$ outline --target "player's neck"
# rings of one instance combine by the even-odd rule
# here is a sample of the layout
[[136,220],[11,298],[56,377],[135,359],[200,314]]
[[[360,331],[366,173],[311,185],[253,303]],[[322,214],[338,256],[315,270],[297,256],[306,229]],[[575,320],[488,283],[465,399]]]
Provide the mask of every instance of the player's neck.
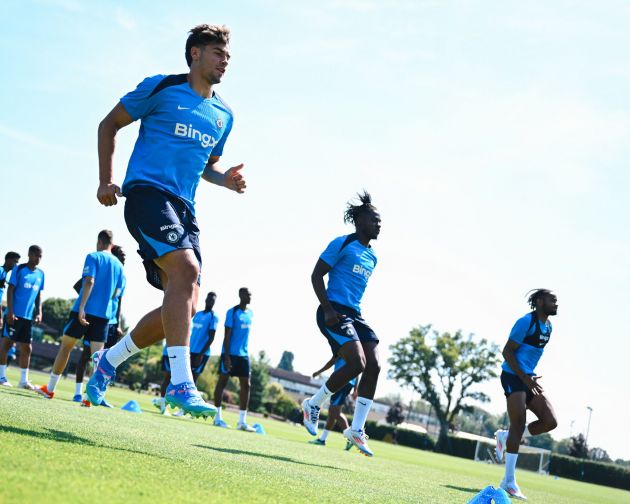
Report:
[[188,75],[187,79],[191,89],[201,96],[205,98],[211,98],[213,94],[212,84],[208,82],[208,80],[203,78],[200,74],[191,70]]
[[37,269],[37,265],[32,263],[30,261],[26,263],[28,268],[33,271],[35,271]]
[[548,315],[542,312],[543,311],[536,310],[535,312],[537,317],[540,322],[547,323],[548,319]]
[[369,247],[370,242],[370,238],[358,232],[357,233],[357,238],[360,244],[361,243],[365,248]]
[[239,303],[239,305],[238,305],[241,310],[244,311],[246,310],[248,305],[243,303]]

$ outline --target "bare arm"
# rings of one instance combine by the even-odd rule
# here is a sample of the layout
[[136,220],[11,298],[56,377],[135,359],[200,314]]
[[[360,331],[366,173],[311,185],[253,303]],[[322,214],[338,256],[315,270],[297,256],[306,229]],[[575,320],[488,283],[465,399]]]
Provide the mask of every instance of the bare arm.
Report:
[[86,276],[83,281],[83,287],[81,291],[81,295],[79,307],[78,312],[78,319],[81,325],[89,325],[85,317],[85,306],[89,298],[94,286],[94,277]]
[[332,367],[338,358],[337,356],[333,356],[322,368],[312,374],[313,379],[314,378],[318,376],[325,371]]
[[319,259],[315,266],[311,276],[311,280],[313,288],[322,308],[324,311],[326,325],[331,326],[339,322],[344,317],[337,313],[331,305],[326,292],[326,286],[324,282],[324,277],[331,270],[331,266],[321,259]]
[[34,323],[37,325],[41,323],[42,319],[42,313],[41,296],[41,292],[38,292],[37,296],[35,300],[35,308],[36,314],[34,318]]
[[99,187],[97,193],[97,197],[100,203],[106,206],[117,205],[117,196],[120,196],[120,188],[113,183],[113,158],[115,149],[116,137],[117,131],[134,121],[125,109],[123,105],[119,102],[100,123],[98,129],[99,183]]
[[239,193],[243,193],[246,187],[246,182],[240,171],[245,165],[241,164],[230,168],[225,172],[217,165],[221,157],[215,156],[211,156],[206,166],[202,175],[203,179],[211,183],[221,186]]
[[229,372],[231,369],[231,359],[229,353],[231,335],[232,329],[228,327],[225,327],[225,334],[223,344],[223,362],[225,367]]
[[15,322],[16,319],[14,314],[13,307],[13,299],[15,288],[13,284],[9,284],[7,292],[7,323],[11,325]]
[[543,393],[543,389],[536,381],[540,376],[531,376],[524,373],[521,368],[515,356],[515,352],[521,345],[513,340],[508,340],[504,348],[502,353],[505,360],[514,373],[528,386],[534,395],[538,395]]

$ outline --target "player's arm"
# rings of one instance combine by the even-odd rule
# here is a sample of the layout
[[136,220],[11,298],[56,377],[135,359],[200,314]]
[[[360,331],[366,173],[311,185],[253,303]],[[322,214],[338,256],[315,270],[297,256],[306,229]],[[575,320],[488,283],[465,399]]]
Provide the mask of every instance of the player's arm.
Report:
[[225,334],[224,338],[223,345],[224,365],[227,371],[231,371],[231,359],[229,353],[230,343],[232,328],[228,327],[225,327]]
[[515,351],[522,345],[516,341],[509,339],[504,348],[502,354],[510,368],[523,382],[531,390],[534,395],[538,395],[544,392],[540,384],[538,384],[536,380],[540,378],[540,376],[530,376],[523,372],[516,358]]
[[326,288],[324,278],[329,272],[332,267],[320,258],[316,264],[311,276],[311,280],[313,288],[322,308],[324,311],[326,325],[332,326],[339,322],[342,318],[342,315],[338,314],[331,305],[326,292]]
[[10,282],[7,291],[7,311],[6,320],[9,325],[13,325],[16,319],[14,314],[13,303],[15,288],[16,287],[12,284]]
[[206,353],[213,341],[214,341],[216,333],[216,330],[212,329],[207,331],[207,340],[204,346],[199,353],[202,355]]
[[121,297],[118,302],[118,307],[116,316],[117,322],[117,338],[119,339],[123,336],[123,332],[121,326],[121,313],[122,297]]
[[116,135],[119,130],[133,122],[132,118],[121,103],[119,102],[100,123],[98,129],[99,183],[97,197],[100,203],[106,206],[117,205],[117,196],[121,196],[120,189],[113,181],[113,158],[115,149]]
[[83,287],[81,291],[81,295],[80,302],[78,310],[78,319],[81,325],[87,326],[89,323],[85,317],[85,306],[89,298],[94,286],[94,277],[90,276],[85,276],[83,279]]
[[246,187],[246,182],[243,176],[240,172],[244,166],[242,163],[236,166],[230,168],[224,172],[218,165],[220,158],[219,156],[211,156],[206,166],[202,175],[203,179],[211,183],[221,186],[239,193],[243,193]]
[[325,371],[331,368],[339,357],[333,356],[322,368],[312,374],[313,379],[314,378],[318,376]]
[[41,292],[38,292],[37,297],[36,297],[34,306],[36,315],[35,314],[34,320],[33,322],[37,325],[41,324],[42,318],[42,311],[41,296]]

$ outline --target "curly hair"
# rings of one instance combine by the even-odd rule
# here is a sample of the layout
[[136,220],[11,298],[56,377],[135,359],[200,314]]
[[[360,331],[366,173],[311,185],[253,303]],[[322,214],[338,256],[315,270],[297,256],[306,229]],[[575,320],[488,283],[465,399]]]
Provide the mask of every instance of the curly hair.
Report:
[[539,289],[535,289],[531,290],[527,293],[528,297],[528,303],[531,309],[535,311],[537,301],[548,295],[553,295],[552,291],[548,289],[541,288]]
[[348,202],[346,209],[344,213],[344,223],[350,223],[355,224],[359,216],[364,213],[370,211],[375,211],[376,209],[372,204],[371,195],[365,190],[363,190],[363,193],[357,193],[357,196],[361,204],[357,205],[352,204],[352,202]]

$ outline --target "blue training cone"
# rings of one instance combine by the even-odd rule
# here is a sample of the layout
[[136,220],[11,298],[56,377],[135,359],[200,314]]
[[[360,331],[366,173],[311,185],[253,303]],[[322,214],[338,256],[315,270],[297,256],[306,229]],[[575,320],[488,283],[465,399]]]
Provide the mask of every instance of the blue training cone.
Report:
[[492,486],[488,486],[482,490],[470,500],[467,504],[509,504],[510,502],[509,496],[504,490],[500,488],[496,488],[496,489]]
[[510,504],[510,499],[509,495],[505,490],[501,488],[497,488],[496,490],[495,488],[494,503],[497,504]]
[[252,426],[256,431],[256,433],[264,435],[266,434],[264,427],[261,424],[257,423]]
[[125,404],[121,407],[121,409],[127,411],[137,413],[142,413],[142,411],[138,403],[134,400],[130,400]]

